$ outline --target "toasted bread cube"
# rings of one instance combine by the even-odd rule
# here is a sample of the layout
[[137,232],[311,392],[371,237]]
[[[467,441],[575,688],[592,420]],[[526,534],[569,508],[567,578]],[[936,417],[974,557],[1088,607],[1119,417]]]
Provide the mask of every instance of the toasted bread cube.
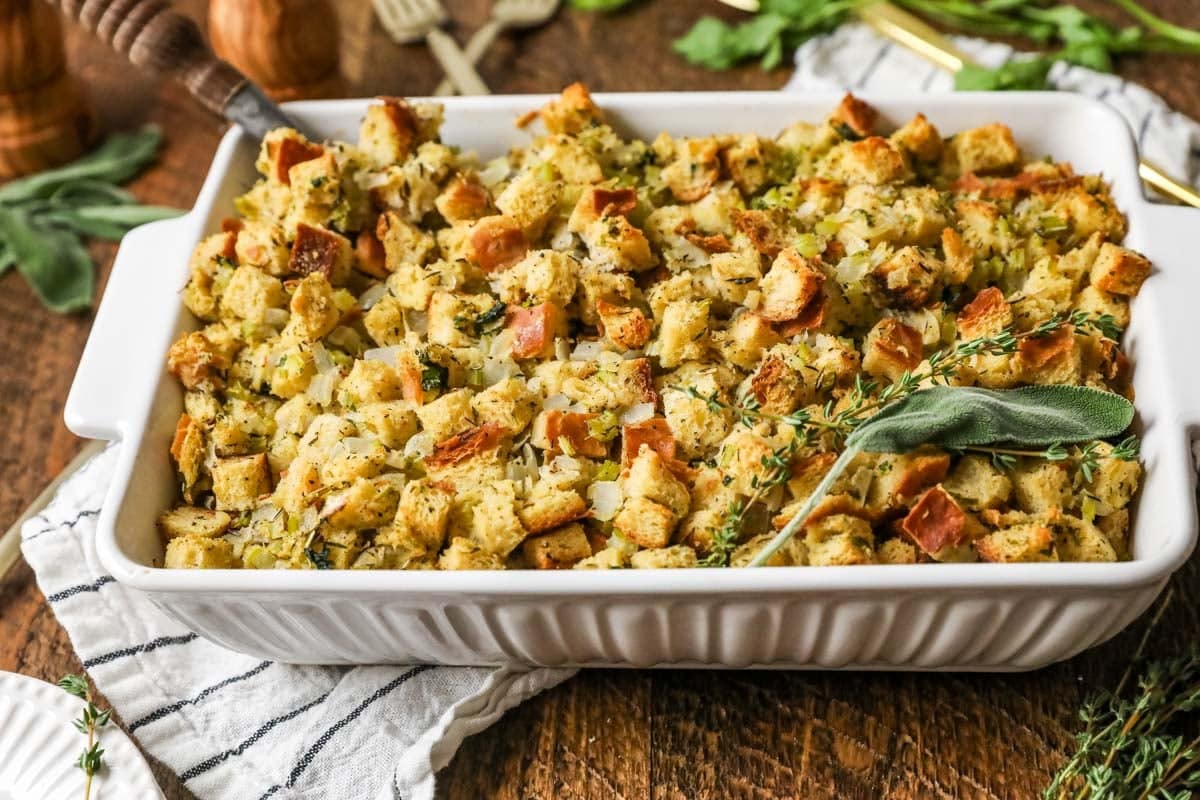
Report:
[[974,270],[974,253],[971,247],[967,245],[959,233],[952,228],[944,228],[941,233],[941,240],[943,256],[943,279],[948,286],[957,286],[966,282]]
[[791,247],[781,251],[760,283],[763,300],[759,313],[763,318],[771,321],[782,322],[796,319],[820,294],[825,281],[825,275]]
[[[664,389],[662,396],[664,416],[675,441],[686,458],[698,458],[717,446],[727,434],[730,426],[728,412],[712,409],[705,400],[682,391]],[[708,396],[719,389],[712,376],[704,376],[690,385],[703,395]]]
[[289,172],[291,202],[283,224],[288,231],[297,232],[300,225],[323,226],[331,223],[343,193],[343,183],[339,163],[332,152],[326,152],[316,158],[295,164]]
[[513,178],[495,200],[495,205],[500,212],[515,221],[522,229],[528,242],[535,241],[541,236],[547,225],[557,212],[561,185],[558,181],[543,179],[540,170],[527,169]]
[[358,147],[370,164],[377,167],[384,167],[399,163],[412,154],[421,137],[421,125],[412,107],[403,98],[383,97],[381,103],[369,105],[360,128]]
[[427,262],[436,249],[436,242],[432,236],[406,220],[395,212],[389,211],[381,215],[377,223],[375,234],[383,246],[385,253],[385,264],[389,272],[394,272],[404,265],[420,265]]
[[896,381],[906,372],[915,369],[920,363],[923,357],[923,338],[919,332],[894,318],[888,317],[880,320],[868,333],[863,346],[864,351],[862,366],[867,373],[876,378]]
[[364,404],[401,400],[402,392],[400,377],[396,369],[390,365],[381,361],[357,359],[354,363],[349,373],[338,386],[338,401],[343,407],[354,408]]
[[301,280],[294,289],[289,306],[291,315],[283,334],[284,338],[304,342],[313,342],[322,338],[336,327],[341,315],[336,303],[330,283],[324,274],[314,273]]
[[751,370],[758,364],[765,350],[779,343],[781,339],[765,318],[756,313],[744,313],[734,319],[721,339],[721,349],[725,358],[742,369]]
[[169,540],[181,537],[213,538],[226,532],[232,523],[232,517],[225,512],[190,506],[179,506],[160,515],[157,521],[159,530],[165,540]]
[[645,548],[662,548],[668,545],[678,517],[670,508],[643,496],[627,498],[613,521],[614,527],[625,538]]
[[491,201],[487,190],[474,176],[457,175],[439,195],[435,202],[436,208],[449,223],[470,222],[487,215],[491,209]]
[[355,478],[349,486],[327,496],[321,510],[322,517],[331,525],[338,528],[353,529],[379,528],[391,522],[396,514],[401,492],[395,483],[385,478]]
[[347,485],[360,478],[372,478],[382,471],[387,454],[381,443],[373,440],[356,440],[352,448],[341,441],[337,442],[325,452],[319,463],[322,482],[327,486]]
[[416,414],[420,420],[422,428],[433,436],[437,442],[472,427],[475,423],[471,405],[472,394],[470,390],[465,388],[446,393],[433,401],[422,405],[416,409]]
[[197,317],[206,321],[215,321],[219,297],[217,282],[218,275],[228,276],[235,267],[237,233],[225,232],[205,237],[196,247],[189,262],[189,280],[183,292],[183,304]]
[[1045,384],[1079,384],[1082,379],[1082,349],[1078,344],[1076,335],[1072,326],[1063,324],[1054,332],[1046,336],[1025,338],[1020,341],[1014,363],[1022,379],[1028,383]]
[[[470,525],[470,538],[485,551],[505,558],[520,545],[528,535],[517,514],[516,486],[510,479],[479,487],[478,502],[475,506]],[[586,555],[592,554],[589,546]]]
[[876,548],[876,557],[879,564],[912,564],[917,562],[916,547],[911,543],[899,537],[894,537],[883,542]]
[[868,495],[868,508],[881,511],[907,505],[909,500],[915,497],[925,489],[944,480],[949,469],[950,456],[946,453],[930,448],[899,455],[888,454],[880,456],[875,466],[876,479],[871,483]]
[[396,345],[404,343],[407,326],[404,317],[404,309],[399,300],[390,294],[377,301],[363,316],[363,326],[373,341],[381,347]]
[[551,133],[579,134],[584,129],[603,122],[603,114],[593,101],[587,89],[582,83],[576,82],[566,87],[558,97],[548,103],[540,109],[539,115],[547,130]]
[[660,363],[666,368],[675,368],[685,361],[702,360],[707,349],[710,304],[706,301],[678,300],[668,304],[663,313],[658,338]]
[[1038,461],[1018,466],[1012,473],[1014,495],[1018,508],[1030,513],[1045,512],[1059,510],[1070,505],[1072,496],[1070,476],[1064,463]]
[[937,128],[922,114],[918,113],[912,119],[891,135],[890,139],[914,157],[922,161],[929,162],[937,161],[941,156],[943,148],[943,140]]
[[927,306],[940,290],[939,281],[943,268],[939,261],[915,247],[909,246],[897,251],[869,274],[873,295],[881,306],[915,309]]
[[1098,452],[1100,456],[1097,468],[1094,472],[1088,491],[1106,510],[1115,510],[1123,508],[1128,505],[1136,491],[1142,475],[1142,465],[1136,460],[1121,460],[1108,455],[1113,450],[1110,444],[1100,444]]
[[878,112],[874,107],[848,92],[826,121],[845,139],[860,139],[871,135],[875,123],[878,117]]
[[289,271],[299,275],[322,274],[331,284],[338,285],[343,284],[349,276],[353,266],[353,250],[349,240],[337,233],[328,229],[301,223],[297,226],[296,236],[293,242],[288,267]]
[[788,414],[796,409],[800,404],[802,387],[800,375],[788,366],[786,359],[781,354],[771,353],[763,361],[751,379],[750,390],[764,412],[770,414]]
[[721,160],[726,171],[738,189],[748,196],[755,194],[777,177],[785,179],[791,175],[778,175],[779,168],[784,163],[780,158],[780,149],[774,141],[752,134],[746,134],[737,137],[735,142],[721,151]]
[[205,438],[204,428],[185,412],[178,420],[170,451],[172,457],[176,462],[182,479],[185,497],[190,499],[192,492],[192,487],[198,479],[206,454]]
[[230,365],[229,360],[221,349],[215,346],[204,332],[196,331],[182,335],[169,349],[167,359],[168,370],[180,380],[187,389],[200,390],[220,389],[224,387],[224,374]]
[[486,551],[478,544],[464,537],[455,537],[451,542],[449,547],[439,556],[437,563],[438,569],[447,570],[495,570],[504,569],[504,560],[499,556]]
[[1121,509],[1110,514],[1100,517],[1096,521],[1096,525],[1108,540],[1119,560],[1128,560],[1132,555],[1129,545],[1129,531],[1130,517],[1128,509]]
[[502,380],[475,395],[471,399],[471,406],[475,416],[481,423],[491,422],[499,426],[510,436],[515,436],[522,432],[532,420],[539,406],[538,398],[527,387],[526,382],[522,379],[513,377]]
[[967,455],[961,458],[943,484],[944,488],[969,511],[980,511],[985,509],[996,508],[1007,502],[1012,492],[1012,482],[1004,472],[996,468],[987,457],[980,455]]
[[287,274],[290,255],[286,234],[278,225],[266,222],[249,220],[244,222],[241,229],[237,232],[235,249],[237,262],[241,265],[257,267],[269,275],[281,277]]
[[858,517],[842,514],[834,514],[805,525],[805,542],[809,563],[814,566],[866,564],[875,562],[873,531],[869,523]]
[[630,560],[630,567],[638,569],[691,568],[699,565],[694,550],[686,545],[676,545],[660,549],[642,550],[634,553]]
[[[775,259],[796,237],[790,223],[789,215],[785,209],[774,208],[763,210],[745,210],[735,209],[733,213],[734,221],[737,230],[744,235],[754,249],[762,255]],[[740,274],[736,277],[757,277],[759,270],[754,268],[752,275],[747,267],[745,276]]]
[[403,489],[392,525],[379,531],[376,539],[377,543],[406,549],[412,552],[436,553],[444,544],[454,497],[453,493],[441,485],[426,478],[406,483]]
[[592,550],[582,526],[578,524],[573,524],[552,532],[527,539],[522,545],[522,550],[526,559],[537,569],[565,569],[573,567],[576,563],[592,555]]
[[622,350],[636,350],[645,346],[651,335],[653,324],[640,309],[614,305],[599,299],[596,305],[597,312],[603,327],[604,335],[617,347]]
[[1043,525],[1035,523],[1026,523],[998,530],[982,537],[974,542],[974,547],[982,560],[1002,563],[1058,561],[1059,557],[1055,547],[1055,540],[1051,529]]
[[[802,536],[793,536],[769,558],[763,566],[771,567],[792,566],[805,566],[809,564],[807,548]],[[742,544],[734,550],[730,557],[730,567],[745,567],[756,557],[763,547],[769,543],[775,535],[772,531],[757,536]]]
[[899,524],[900,530],[910,538],[924,552],[938,561],[962,561],[969,555],[971,551],[962,552],[965,545],[985,531],[973,516],[965,512],[951,495],[939,484],[924,492]]
[[1060,515],[1054,521],[1051,527],[1055,534],[1055,548],[1060,560],[1075,562],[1114,562],[1118,560],[1117,555],[1109,540],[1094,524],[1070,515]]
[[518,515],[525,528],[532,533],[540,533],[557,528],[581,518],[587,513],[587,503],[579,493],[571,489],[559,487],[543,479],[535,485],[526,502],[525,506],[518,510]]
[[627,549],[619,547],[606,547],[598,552],[575,563],[572,569],[620,569],[630,566],[631,554]]
[[1091,269],[1090,278],[1092,285],[1105,292],[1126,296],[1136,295],[1145,279],[1149,276],[1151,265],[1148,259],[1136,252],[1106,241],[1101,247],[1099,254]]
[[239,511],[252,509],[256,506],[259,497],[271,492],[271,476],[265,453],[232,458],[218,459],[212,467],[213,492],[218,510],[232,510]]
[[256,163],[257,170],[271,182],[284,185],[289,185],[292,166],[321,157],[326,152],[322,146],[310,142],[296,130],[289,128],[279,128],[271,131],[264,137]]
[[563,308],[551,303],[543,303],[531,308],[511,309],[505,326],[513,331],[512,357],[520,359],[529,358],[545,358],[553,354],[555,338],[567,335],[567,316]]
[[614,189],[591,186],[584,188],[568,220],[568,230],[574,233],[583,233],[589,225],[604,216],[609,215],[626,216],[636,208],[638,202],[636,189],[630,188]]
[[360,419],[358,426],[366,434],[371,434],[389,449],[400,449],[416,433],[418,425],[417,417],[410,403],[401,400],[379,402],[369,402],[358,406],[357,411]]
[[1011,305],[1005,300],[1001,291],[995,287],[988,287],[977,294],[975,298],[960,311],[956,319],[956,325],[961,338],[966,339],[994,336],[1013,324],[1013,314]]
[[1106,292],[1093,285],[1087,285],[1074,297],[1074,309],[1086,312],[1093,317],[1108,315],[1112,317],[1114,322],[1119,328],[1124,329],[1130,325],[1131,315],[1128,300],[1122,296]]
[[252,266],[241,266],[235,270],[220,300],[221,310],[227,314],[255,323],[261,323],[266,319],[268,309],[283,307],[286,297],[280,280]]
[[994,123],[964,131],[953,136],[948,143],[948,153],[956,161],[960,174],[975,173],[992,173],[1007,170],[1017,166],[1021,157],[1010,128],[1000,123]]
[[644,497],[655,501],[669,508],[678,518],[687,512],[690,502],[690,496],[687,487],[677,479],[659,453],[652,448],[643,447],[634,459],[623,479],[623,484],[627,497]]
[[204,536],[180,536],[167,541],[164,562],[164,566],[173,569],[181,568],[200,569],[227,569],[236,567],[232,544],[224,539]]
[[836,145],[822,161],[820,175],[849,184],[883,185],[908,180],[912,175],[905,153],[886,139],[875,135],[858,141],[844,142]]
[[675,142],[674,159],[662,169],[661,178],[678,201],[684,203],[696,202],[708,194],[719,178],[720,174],[719,143],[714,137],[697,139],[682,139]]
[[537,250],[529,253],[518,263],[501,273],[497,282],[500,299],[507,303],[515,305],[550,303],[564,307],[570,303],[576,289],[576,273],[579,266],[578,262],[566,253],[554,250]]
[[514,219],[506,215],[494,215],[481,218],[472,226],[469,238],[470,258],[486,273],[506,269],[521,261],[528,251],[529,245],[522,226]]
[[655,258],[645,234],[622,215],[607,215],[598,219],[586,228],[582,237],[588,248],[590,258],[597,264],[618,272],[633,272],[644,271],[654,266]]

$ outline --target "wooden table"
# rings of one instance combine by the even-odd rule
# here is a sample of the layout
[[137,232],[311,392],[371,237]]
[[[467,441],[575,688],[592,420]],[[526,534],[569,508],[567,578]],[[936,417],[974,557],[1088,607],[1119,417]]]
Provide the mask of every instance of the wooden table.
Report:
[[[688,798],[1034,798],[1069,749],[1079,700],[1097,687],[1112,686],[1141,634],[1140,624],[1117,639],[1077,658],[1029,675],[960,675],[592,670],[510,712],[500,724],[468,740],[441,778],[445,798]],[[763,72],[753,65],[719,75],[689,66],[669,52],[668,43],[687,29],[700,10],[733,19],[737,14],[707,1],[643,0],[633,10],[611,18],[566,11],[543,29],[500,39],[480,68],[496,92],[549,92],[580,79],[596,90],[769,89],[786,81],[786,69]],[[62,406],[91,321],[89,316],[60,317],[42,310],[17,274],[0,278],[0,531],[4,529],[82,444],[62,426]],[[71,31],[68,46],[74,68],[86,81],[109,130],[153,121],[165,130],[167,143],[159,164],[132,187],[146,202],[190,206],[224,125],[192,104],[181,89],[132,72],[83,33]],[[0,581],[0,668],[51,680],[81,667],[64,632],[54,619],[23,562]],[[394,46],[373,24],[365,0],[343,4],[343,62],[358,95],[428,93],[440,75],[424,48]],[[1200,118],[1200,60],[1166,56],[1122,62],[1122,75],[1158,91],[1178,110]],[[1150,650],[1162,652],[1200,635],[1200,559],[1195,558],[1173,581],[1178,599],[1163,618]],[[487,18],[487,0],[449,2],[462,40]],[[1182,24],[1200,28],[1200,5],[1190,0],[1148,0],[1148,6]],[[167,769],[155,765],[168,799],[192,797]],[[106,275],[115,247],[95,244],[93,253]],[[184,0],[177,5],[199,17],[203,2]]]

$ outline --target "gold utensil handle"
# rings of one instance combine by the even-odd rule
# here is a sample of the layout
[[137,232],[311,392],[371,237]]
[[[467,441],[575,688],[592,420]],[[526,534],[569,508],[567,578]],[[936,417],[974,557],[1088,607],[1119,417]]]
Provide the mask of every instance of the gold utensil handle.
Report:
[[89,31],[93,32],[136,65],[154,73],[167,74],[181,81],[202,104],[218,114],[223,114],[228,101],[246,82],[246,78],[228,63],[217,58],[208,46],[200,30],[192,20],[172,10],[166,0],[45,0]]

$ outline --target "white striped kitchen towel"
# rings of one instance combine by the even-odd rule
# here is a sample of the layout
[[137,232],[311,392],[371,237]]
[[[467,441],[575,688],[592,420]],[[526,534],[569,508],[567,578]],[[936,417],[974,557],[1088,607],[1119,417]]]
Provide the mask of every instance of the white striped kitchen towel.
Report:
[[[190,790],[204,800],[258,800],[262,798],[368,798],[416,800],[432,799],[435,772],[449,761],[463,739],[495,722],[508,708],[572,675],[570,670],[511,670],[413,667],[320,668],[279,665],[232,653],[200,639],[170,620],[138,594],[121,588],[98,564],[93,543],[94,526],[116,451],[109,449],[63,486],[51,506],[24,526],[22,547],[43,591],[92,677],[148,752],[178,772]],[[808,42],[797,54],[797,70],[787,89],[950,90],[950,76],[860,25],[846,25],[831,35]],[[1168,109],[1156,95],[1114,77],[1060,64],[1051,74],[1057,86],[1104,99],[1126,115],[1146,155],[1176,175],[1200,178],[1200,126]],[[959,45],[985,63],[998,64],[1012,53],[1006,46],[960,38]]]
[[94,544],[95,525],[118,449],[113,445],[63,484],[52,504],[22,527],[22,551],[36,574],[39,585],[88,672],[146,751],[176,771],[190,791],[203,800],[329,799],[432,800],[435,772],[448,762],[464,738],[493,724],[507,709],[571,676],[574,671],[413,666],[321,667],[282,665],[234,653],[204,640],[167,617],[138,592],[123,588],[99,565]]

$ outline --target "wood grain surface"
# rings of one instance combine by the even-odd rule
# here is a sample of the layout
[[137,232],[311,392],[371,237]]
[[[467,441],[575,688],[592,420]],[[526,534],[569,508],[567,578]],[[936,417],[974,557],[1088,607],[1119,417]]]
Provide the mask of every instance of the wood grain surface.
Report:
[[[1143,620],[1117,639],[1070,661],[1028,675],[591,670],[510,712],[501,723],[468,740],[442,775],[439,796],[448,800],[613,798],[665,800],[811,798],[1034,798],[1070,747],[1079,700],[1096,688],[1113,685],[1142,633]],[[501,37],[478,69],[496,92],[548,92],[578,78],[597,90],[770,89],[786,81],[787,69],[763,72],[753,65],[719,75],[686,65],[668,47],[702,11],[734,19],[738,14],[708,1],[642,0],[633,10],[610,18],[566,10],[543,29]],[[42,310],[19,277],[10,271],[0,282],[0,532],[82,444],[62,426],[62,406],[91,321],[88,315],[61,317]],[[69,27],[67,51],[109,130],[151,122],[164,128],[167,143],[158,165],[132,185],[143,201],[189,207],[194,199],[223,126],[177,87],[134,72],[82,32]],[[69,643],[23,562],[0,580],[0,668],[51,680],[81,667]],[[430,54],[419,46],[395,46],[379,31],[364,0],[340,3],[343,69],[355,94],[420,94],[430,92],[441,76]],[[1182,112],[1200,118],[1200,60],[1163,55],[1121,62],[1121,75],[1151,87]],[[1200,560],[1195,558],[1173,580],[1177,598],[1150,641],[1157,653],[1200,637]],[[463,42],[487,17],[489,0],[451,0],[452,32]],[[1200,5],[1192,0],[1147,0],[1146,6],[1183,24],[1200,28]],[[167,769],[155,766],[168,800],[193,797]],[[91,250],[106,275],[115,247],[97,244]],[[201,0],[182,0],[176,5],[200,21],[205,15]]]

